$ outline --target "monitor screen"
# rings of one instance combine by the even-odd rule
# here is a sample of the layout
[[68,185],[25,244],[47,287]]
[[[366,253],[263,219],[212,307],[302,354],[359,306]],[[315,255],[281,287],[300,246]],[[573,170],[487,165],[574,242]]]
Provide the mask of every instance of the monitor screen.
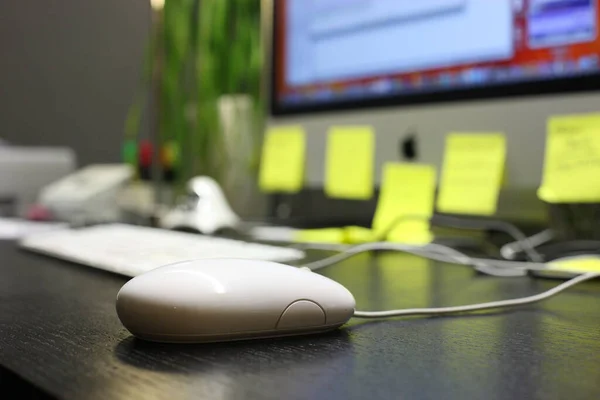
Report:
[[600,17],[597,0],[274,0],[272,111],[277,114],[386,105],[411,104],[429,102],[583,90],[600,87],[600,39],[597,34]]

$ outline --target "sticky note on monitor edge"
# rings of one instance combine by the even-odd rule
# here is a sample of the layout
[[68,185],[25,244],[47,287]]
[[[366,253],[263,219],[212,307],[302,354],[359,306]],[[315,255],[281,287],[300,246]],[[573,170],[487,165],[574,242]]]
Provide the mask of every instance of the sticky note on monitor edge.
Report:
[[438,210],[447,213],[478,215],[493,215],[496,211],[500,190],[506,178],[506,139],[502,133],[452,133],[447,135],[444,156],[440,186],[437,202]]
[[272,193],[297,193],[303,188],[305,165],[306,141],[304,129],[299,126],[279,126],[281,127],[271,128],[266,132],[263,145],[261,161],[259,173],[259,186],[262,191]]
[[549,118],[542,183],[538,191],[538,197],[549,203],[595,203],[600,202],[600,113],[594,114],[557,116]]
[[324,185],[325,194],[331,198],[366,200],[372,198],[374,189],[373,185],[375,141],[373,128],[368,126],[337,126],[331,128],[328,133],[326,155]]
[[[388,240],[405,243],[418,244],[429,243],[433,238],[430,232],[429,220],[433,214],[436,182],[436,168],[432,165],[396,163],[388,163],[384,165],[379,198],[373,222],[373,229],[376,235],[382,235],[388,233]],[[401,221],[404,216],[407,220]]]

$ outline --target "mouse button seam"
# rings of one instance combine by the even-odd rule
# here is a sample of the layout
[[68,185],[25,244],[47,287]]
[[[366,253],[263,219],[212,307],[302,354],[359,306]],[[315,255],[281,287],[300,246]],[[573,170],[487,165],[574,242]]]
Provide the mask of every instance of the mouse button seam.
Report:
[[304,298],[303,298],[298,299],[293,301],[284,308],[276,322],[275,329],[278,327],[281,320],[283,316],[290,307],[294,304],[301,301],[306,301],[314,304],[319,308],[320,308],[323,313],[325,317],[325,324],[327,324],[327,314],[324,308],[318,303],[312,300]]

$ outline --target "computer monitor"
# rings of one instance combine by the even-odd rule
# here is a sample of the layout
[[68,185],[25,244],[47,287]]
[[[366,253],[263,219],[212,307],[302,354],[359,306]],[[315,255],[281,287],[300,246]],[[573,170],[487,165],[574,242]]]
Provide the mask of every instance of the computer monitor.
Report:
[[499,213],[508,217],[535,219],[544,218],[544,211],[534,194],[541,180],[547,119],[552,115],[593,112],[600,108],[600,39],[599,34],[600,12],[597,0],[272,0],[266,1],[265,18],[270,34],[270,125],[302,124],[307,132],[307,187],[317,190],[323,186],[326,131],[333,124],[370,124],[377,132],[376,171],[386,162],[406,160],[405,142],[409,136],[416,138],[416,161],[441,165],[445,135],[449,132],[505,132],[508,142],[507,185],[501,196]]

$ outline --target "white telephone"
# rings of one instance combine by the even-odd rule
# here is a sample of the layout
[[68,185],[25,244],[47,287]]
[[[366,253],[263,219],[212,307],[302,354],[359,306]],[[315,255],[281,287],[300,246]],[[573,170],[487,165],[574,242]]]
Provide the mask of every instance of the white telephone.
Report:
[[38,203],[49,210],[54,218],[73,223],[112,222],[121,219],[121,212],[117,200],[119,192],[132,178],[134,174],[133,168],[126,164],[97,164],[88,166],[43,188],[40,194]]

